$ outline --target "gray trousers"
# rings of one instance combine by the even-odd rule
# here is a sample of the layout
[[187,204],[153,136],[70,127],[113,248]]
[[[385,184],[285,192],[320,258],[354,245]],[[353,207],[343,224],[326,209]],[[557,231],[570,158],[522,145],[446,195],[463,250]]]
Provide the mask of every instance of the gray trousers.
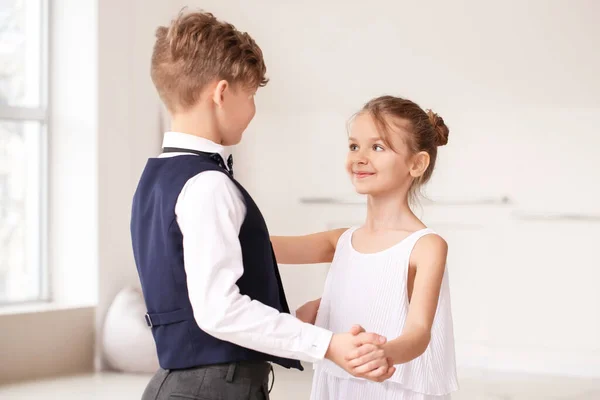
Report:
[[161,369],[156,373],[147,386],[142,396],[142,400],[269,400],[268,388],[269,374],[272,369],[270,363],[264,362],[242,362],[238,363],[200,367],[181,370],[165,370]]

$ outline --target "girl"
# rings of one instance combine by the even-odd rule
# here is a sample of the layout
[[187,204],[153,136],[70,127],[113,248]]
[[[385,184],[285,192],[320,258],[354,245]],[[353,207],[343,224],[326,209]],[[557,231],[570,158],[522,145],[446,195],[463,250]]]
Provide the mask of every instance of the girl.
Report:
[[449,130],[441,117],[430,111],[426,112],[410,100],[388,96],[370,100],[351,122],[346,169],[358,193],[367,195],[367,218],[362,226],[297,237],[272,237],[277,260],[283,264],[299,264],[332,262],[321,301],[310,302],[298,310],[309,320],[310,309],[318,310],[315,324],[336,332],[348,331],[354,322],[389,339],[383,346],[363,345],[350,358],[357,370],[370,370],[370,360],[384,354],[397,370],[386,382],[378,383],[356,378],[331,362],[323,361],[315,367],[311,400],[370,400],[447,400],[458,387],[456,373],[453,330],[446,263],[447,243],[422,223],[411,210],[410,205],[420,187],[430,179],[435,165],[438,147],[447,144]]

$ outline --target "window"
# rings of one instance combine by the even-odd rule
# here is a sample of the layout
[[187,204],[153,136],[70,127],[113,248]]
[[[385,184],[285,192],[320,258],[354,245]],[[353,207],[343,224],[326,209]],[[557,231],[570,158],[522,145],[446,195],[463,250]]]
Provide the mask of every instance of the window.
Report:
[[0,305],[43,300],[47,299],[47,281],[45,247],[46,235],[47,129],[47,67],[48,19],[47,4],[45,0],[0,0]]

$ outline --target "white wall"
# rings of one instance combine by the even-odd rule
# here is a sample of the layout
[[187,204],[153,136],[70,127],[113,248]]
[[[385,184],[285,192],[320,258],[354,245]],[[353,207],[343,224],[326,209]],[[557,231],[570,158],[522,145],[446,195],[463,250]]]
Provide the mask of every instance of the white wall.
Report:
[[[425,219],[448,239],[452,250],[449,259],[459,365],[533,372],[600,376],[600,296],[595,289],[600,278],[600,258],[595,251],[594,239],[600,236],[600,221],[527,221],[515,216],[535,213],[600,214],[599,162],[600,79],[596,78],[600,65],[600,30],[594,19],[600,12],[600,5],[594,1],[462,2],[347,2],[213,1],[195,3],[249,32],[264,50],[271,82],[257,97],[258,113],[237,153],[236,172],[255,197],[267,218],[272,233],[290,235],[360,222],[365,209],[359,206],[309,206],[298,203],[301,197],[344,196],[352,191],[342,169],[345,152],[345,120],[371,97],[386,93],[405,96],[441,114],[451,129],[449,146],[441,151],[438,167],[427,193],[434,199],[472,200],[509,196],[515,203],[510,206],[450,207],[423,207]],[[298,304],[319,294],[327,266],[285,267],[283,274],[291,304]]]
[[[117,0],[102,0],[99,4],[99,15],[98,124],[98,189],[99,251],[97,327],[99,345],[105,315],[110,304],[119,290],[128,285],[140,286],[132,254],[129,228],[131,203],[138,180],[147,159],[159,152],[161,143],[159,102],[150,78],[150,59],[154,42],[154,31],[159,24],[167,24],[183,6],[176,1],[138,0],[125,2]],[[98,366],[105,367],[101,361]]]
[[98,120],[97,59],[97,14],[96,1],[60,0],[52,2],[50,9],[50,80],[49,167],[49,264],[51,280],[50,294],[53,301],[66,305],[95,305],[97,301],[97,240],[97,211],[98,205],[97,176],[98,170],[96,145]]

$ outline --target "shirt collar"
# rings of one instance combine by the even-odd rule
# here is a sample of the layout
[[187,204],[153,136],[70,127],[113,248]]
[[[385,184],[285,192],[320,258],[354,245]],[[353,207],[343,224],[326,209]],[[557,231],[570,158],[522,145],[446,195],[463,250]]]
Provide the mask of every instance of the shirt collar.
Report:
[[224,159],[226,159],[227,148],[208,139],[180,132],[169,131],[164,134],[163,143],[163,148],[168,147],[172,147],[200,151],[210,153],[217,153]]

